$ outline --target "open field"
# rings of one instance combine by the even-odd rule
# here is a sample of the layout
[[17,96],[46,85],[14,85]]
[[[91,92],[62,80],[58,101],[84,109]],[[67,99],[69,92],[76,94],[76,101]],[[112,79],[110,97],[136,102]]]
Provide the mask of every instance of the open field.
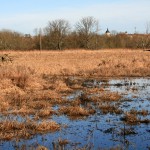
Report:
[[[45,51],[39,52],[41,51],[15,52],[12,51],[8,52],[1,52],[0,54],[5,53],[10,53],[10,54],[14,59],[13,63],[9,65],[3,65],[4,69],[8,71],[12,71],[19,67],[26,69],[26,71],[32,70],[37,75],[45,74],[52,75],[84,75],[108,77],[119,76],[142,76],[142,77],[146,76],[150,76],[150,53],[149,51],[137,50],[118,49],[114,50],[105,50],[93,51],[79,50],[57,51]],[[8,68],[11,67],[12,69]],[[1,67],[3,70],[2,66]]]
[[[54,132],[60,133],[69,126],[73,120],[81,120],[100,117],[105,117],[107,122],[103,121],[102,125],[112,122],[109,115],[114,115],[116,116],[112,119],[117,118],[122,122],[119,128],[121,130],[119,134],[125,137],[125,134],[134,134],[135,132],[131,126],[136,126],[139,124],[147,124],[148,127],[150,122],[149,113],[150,98],[148,93],[150,86],[149,80],[150,74],[150,52],[141,50],[126,50],[117,49],[111,50],[88,51],[84,50],[48,51],[28,51],[24,52],[18,51],[4,51],[0,52],[0,57],[7,53],[12,59],[12,63],[8,60],[0,62],[0,125],[0,140],[25,139],[33,138],[37,134],[44,134]],[[53,144],[58,148],[56,145],[66,145],[69,143],[69,139],[60,139]],[[104,129],[103,133],[105,134],[117,131],[109,125],[110,130]],[[143,77],[147,78],[143,81],[136,81],[136,78],[142,79]],[[65,119],[61,121],[57,118],[66,116]],[[121,79],[112,83],[110,82],[114,79]],[[127,130],[123,127],[124,123],[127,127]],[[135,109],[136,101],[139,104]],[[130,80],[131,77],[134,77],[134,81]],[[141,101],[143,95],[144,102]],[[68,118],[70,123],[66,123]],[[113,85],[113,91],[111,88]],[[125,105],[129,103],[127,107]]]

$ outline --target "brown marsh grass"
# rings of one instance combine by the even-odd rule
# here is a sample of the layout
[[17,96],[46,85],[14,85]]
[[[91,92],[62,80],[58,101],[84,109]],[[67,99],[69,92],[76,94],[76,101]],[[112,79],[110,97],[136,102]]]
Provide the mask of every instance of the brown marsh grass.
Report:
[[[1,71],[6,74],[2,77],[7,76],[12,74],[14,77],[18,77],[20,74],[20,68],[23,72],[24,76],[27,76],[35,73],[37,75],[45,74],[54,75],[81,75],[106,76],[112,77],[113,76],[150,76],[150,55],[149,51],[137,50],[119,49],[114,50],[99,50],[95,51],[77,50],[55,51],[33,51],[21,52],[8,51],[14,58],[13,63],[6,66],[1,66]],[[26,78],[21,80],[27,80]],[[6,52],[0,52],[3,53],[8,53]]]
[[36,149],[37,150],[47,150],[49,149],[44,146],[39,145]]
[[121,94],[117,93],[119,92],[115,92],[105,91],[106,90],[99,88],[101,89],[97,88],[91,89],[93,88],[89,89],[85,89],[83,94],[81,94],[80,99],[82,102],[95,102],[93,103],[100,102],[113,102],[118,101],[122,98]]
[[132,109],[131,111],[130,109],[130,113],[135,115],[139,115],[146,116],[149,114],[148,110],[145,110],[143,109],[139,111]]
[[135,113],[132,112],[134,111],[129,111],[131,112],[126,112],[124,117],[122,118],[127,124],[134,125],[138,124],[143,123],[147,124],[150,123],[150,120],[148,119],[140,119],[140,117],[139,117],[137,112]]
[[22,122],[6,120],[5,121],[1,121],[0,124],[0,139],[3,140],[9,140],[13,138],[18,138],[16,137],[21,138],[21,137],[24,138],[28,138],[38,133],[52,132],[56,131],[60,129],[60,125],[53,121],[45,121],[43,120],[42,122],[38,123],[34,121],[28,120],[26,122]]
[[[82,101],[91,102],[118,101],[122,97],[117,93],[105,92],[103,88],[98,89],[98,88],[86,90],[85,91],[86,87],[81,87],[82,80],[75,80],[72,82],[68,80],[70,76],[74,77],[79,76],[86,78],[94,77],[109,77],[136,76],[143,77],[150,76],[150,52],[141,50],[121,50],[117,49],[115,50],[101,50],[97,51],[85,50],[77,50],[55,51],[28,51],[24,52],[18,51],[4,51],[0,53],[9,53],[14,58],[12,63],[0,63],[0,113],[6,115],[12,114],[15,115],[21,115],[28,116],[32,114],[36,118],[52,117],[50,116],[56,112],[51,108],[56,105],[59,105],[59,113],[66,114],[70,116],[87,116],[96,112],[91,107],[81,107]],[[2,135],[4,135],[2,129],[5,131],[9,131],[9,127],[12,131],[8,134],[6,132],[4,138],[8,139],[15,136],[13,131],[19,130],[19,135],[24,135],[20,133],[28,134],[27,130],[20,131],[19,127],[27,129],[35,129],[37,133],[47,131],[53,129],[59,129],[59,125],[53,123],[43,122],[37,125],[34,121],[30,124],[24,124],[13,121],[2,121],[0,124],[0,139],[3,139]],[[99,97],[90,98],[85,95],[73,102],[70,102],[62,97],[71,92],[76,88],[80,88],[88,95],[96,92],[97,94],[102,93]],[[131,121],[130,116],[126,116],[130,123]],[[145,112],[140,112],[143,114]]]
[[47,117],[48,115],[48,117],[55,113],[52,108],[45,108],[47,109],[42,109],[37,112],[37,116],[42,117]]
[[121,114],[122,112],[122,110],[117,107],[113,105],[107,104],[99,104],[99,106],[98,106],[102,113],[105,114],[109,113],[114,114]]
[[61,114],[66,114],[70,116],[86,116],[90,115],[92,111],[84,108],[80,106],[68,106],[70,107],[66,106],[64,106],[60,108],[59,111]]
[[119,101],[122,97],[119,93],[115,92],[103,92],[103,95],[99,98],[102,99],[104,101]]

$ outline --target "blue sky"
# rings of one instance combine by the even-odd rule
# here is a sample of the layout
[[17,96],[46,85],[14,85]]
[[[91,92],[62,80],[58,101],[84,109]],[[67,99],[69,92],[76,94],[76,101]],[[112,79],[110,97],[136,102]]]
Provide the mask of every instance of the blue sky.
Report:
[[115,30],[121,32],[127,31],[129,33],[133,33],[135,30],[135,26],[137,32],[144,33],[146,30],[146,23],[150,21],[150,0],[0,0],[0,30],[5,29],[9,29],[20,32],[33,34],[35,28],[43,28],[48,25],[48,21],[59,19],[65,19],[70,22],[72,26],[83,17],[92,16],[99,20],[100,25],[101,33],[104,33],[108,27],[110,31]]

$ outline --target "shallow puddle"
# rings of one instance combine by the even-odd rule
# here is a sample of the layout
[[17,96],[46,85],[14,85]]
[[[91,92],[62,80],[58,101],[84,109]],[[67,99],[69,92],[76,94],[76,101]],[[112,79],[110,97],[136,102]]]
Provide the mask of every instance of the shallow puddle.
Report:
[[[131,78],[126,78],[124,79],[116,79],[112,80],[108,79],[106,80],[96,79],[84,80],[82,84],[83,88],[102,88],[107,91],[116,92],[122,96],[119,101],[114,101],[110,102],[110,106],[116,106],[123,112],[116,114],[118,113],[103,113],[102,110],[97,108],[97,105],[92,105],[97,112],[92,115],[79,117],[77,118],[68,117],[67,115],[60,115],[54,114],[51,119],[55,121],[61,125],[61,130],[53,133],[42,134],[38,134],[27,140],[23,139],[7,141],[0,141],[0,149],[14,150],[17,149],[35,149],[39,147],[39,145],[47,148],[48,149],[79,149],[83,148],[88,149],[102,149],[119,148],[132,150],[133,149],[150,149],[150,122],[147,121],[150,120],[150,78],[141,78],[137,79]],[[138,120],[145,120],[134,124],[130,124],[125,121],[126,120],[125,116],[128,112],[135,113],[136,111]],[[82,89],[78,90],[75,90],[72,94],[68,94],[66,98],[71,101],[78,98],[84,93]],[[53,109],[58,110],[59,106],[55,105]],[[17,120],[22,121],[21,117],[18,117]],[[1,116],[1,120],[3,120],[5,116]],[[142,114],[146,111],[146,115]],[[87,96],[92,96],[91,94]],[[103,103],[108,103],[107,101]]]

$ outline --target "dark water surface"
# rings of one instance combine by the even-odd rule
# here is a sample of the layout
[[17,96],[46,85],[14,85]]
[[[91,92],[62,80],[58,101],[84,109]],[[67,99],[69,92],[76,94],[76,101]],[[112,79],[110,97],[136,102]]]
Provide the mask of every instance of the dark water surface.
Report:
[[[134,125],[124,124],[126,123],[122,120],[123,114],[109,114],[111,113],[104,114],[98,109],[95,114],[87,117],[72,119],[64,115],[60,116],[54,115],[52,117],[53,120],[62,125],[61,130],[54,133],[48,133],[43,135],[39,134],[27,140],[22,139],[18,141],[14,140],[10,141],[0,141],[0,150],[30,149],[36,149],[40,144],[48,149],[66,149],[68,150],[85,148],[83,149],[94,149],[92,150],[103,149],[118,148],[133,150],[131,149],[142,150],[150,150],[150,123],[141,123]],[[88,88],[97,87],[101,88],[102,87],[109,91],[121,93],[122,97],[119,104],[119,108],[125,112],[129,111],[133,109],[139,111],[144,109],[148,111],[148,115],[144,116],[141,115],[137,116],[141,119],[146,119],[150,120],[150,78],[141,78],[137,79],[129,78],[123,79],[116,79],[104,81],[95,79],[84,81],[83,85]],[[67,96],[67,99],[73,100],[74,99],[82,94],[82,90],[76,90],[71,94]],[[65,144],[60,144],[60,141],[64,140],[69,141]],[[127,129],[129,132],[128,134],[124,134]],[[56,105],[54,109],[58,109]]]

